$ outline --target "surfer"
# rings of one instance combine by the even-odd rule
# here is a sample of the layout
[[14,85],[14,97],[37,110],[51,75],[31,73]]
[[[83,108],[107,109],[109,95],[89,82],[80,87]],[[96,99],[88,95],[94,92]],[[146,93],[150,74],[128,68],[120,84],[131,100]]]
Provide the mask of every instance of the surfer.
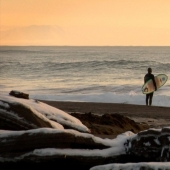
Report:
[[[155,87],[155,92],[157,90],[156,81],[155,83],[154,75],[152,73],[152,69],[150,68],[148,68],[148,72],[144,77],[144,82],[145,84],[148,80],[152,79],[153,83]],[[149,101],[149,105],[152,105],[152,100],[154,92],[147,94],[146,95],[146,105],[148,105],[148,101]]]

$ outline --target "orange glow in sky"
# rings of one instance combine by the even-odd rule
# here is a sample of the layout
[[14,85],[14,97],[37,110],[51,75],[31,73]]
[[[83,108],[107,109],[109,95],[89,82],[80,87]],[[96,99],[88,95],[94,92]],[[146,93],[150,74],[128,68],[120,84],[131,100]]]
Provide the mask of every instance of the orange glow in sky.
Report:
[[86,45],[106,45],[113,46],[117,45],[128,46],[150,46],[155,45],[166,46],[170,46],[170,0],[0,0],[0,45],[75,45],[79,46]]

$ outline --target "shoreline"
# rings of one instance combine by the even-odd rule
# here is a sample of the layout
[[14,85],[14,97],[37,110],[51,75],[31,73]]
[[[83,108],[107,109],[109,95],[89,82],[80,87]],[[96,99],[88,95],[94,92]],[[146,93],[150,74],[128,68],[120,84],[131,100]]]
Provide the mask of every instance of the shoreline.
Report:
[[137,105],[133,104],[110,103],[80,102],[74,102],[68,101],[70,102],[62,101],[56,101],[38,100],[40,101],[57,108],[64,111],[68,113],[90,113],[100,115],[107,114],[112,114],[116,113],[127,117],[139,123],[144,123],[148,124],[151,128],[160,128],[170,126],[170,107],[154,106]]

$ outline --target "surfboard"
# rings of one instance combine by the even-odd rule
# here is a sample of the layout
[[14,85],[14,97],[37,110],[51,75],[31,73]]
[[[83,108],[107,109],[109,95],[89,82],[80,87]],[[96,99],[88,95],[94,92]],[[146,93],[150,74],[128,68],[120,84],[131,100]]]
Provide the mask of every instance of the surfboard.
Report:
[[[142,87],[142,90],[143,94],[147,94],[151,93],[155,91],[155,89],[152,79],[148,80]],[[155,80],[157,88],[158,89],[164,85],[168,79],[168,76],[164,74],[160,74],[156,76],[155,75]]]

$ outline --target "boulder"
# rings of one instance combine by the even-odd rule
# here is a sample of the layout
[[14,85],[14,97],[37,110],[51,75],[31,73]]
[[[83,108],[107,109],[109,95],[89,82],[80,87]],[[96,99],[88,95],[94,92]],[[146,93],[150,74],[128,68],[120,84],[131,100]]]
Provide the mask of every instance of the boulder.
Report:
[[29,99],[29,94],[24,93],[19,91],[14,90],[10,91],[9,95],[10,94],[12,96],[14,96],[18,98]]
[[13,130],[25,130],[29,129],[47,127],[57,129],[74,129],[82,132],[86,132],[90,133],[90,130],[78,119],[63,111],[36,100],[31,99],[27,100],[23,99],[18,99],[14,97],[10,96],[0,96],[0,122],[2,122],[2,124],[0,124],[0,129]]
[[92,114],[91,112],[89,113],[83,113],[85,114],[77,113],[71,113],[71,115],[79,119],[85,125],[90,129],[91,129],[91,133],[95,135],[102,136],[102,135],[105,136],[109,137],[109,135],[116,136],[127,131],[132,131],[133,133],[137,133],[144,130],[149,129],[149,125],[145,124],[142,124],[138,123],[131,119],[127,117],[116,113],[111,114],[105,113],[107,114],[100,115]]
[[170,128],[166,127],[165,127],[161,129],[151,129],[144,131],[140,132],[134,137],[129,140],[125,143],[126,149],[127,154],[137,156],[143,157],[149,161],[160,162],[165,162],[170,161],[170,152],[169,148],[170,142]]
[[90,169],[91,167],[103,164],[120,162],[121,163],[129,159],[129,155],[123,154],[125,153],[115,155],[115,153],[106,156],[98,155],[98,151],[103,152],[111,147],[108,143],[108,145],[102,143],[102,139],[96,138],[95,136],[88,134],[83,134],[83,133],[70,130],[62,130],[64,131],[48,128],[39,128],[41,129],[22,131],[18,132],[12,131],[7,134],[0,132],[0,167],[7,169],[12,166],[12,169],[17,169],[28,168],[34,169],[47,167],[49,168],[55,165],[55,166],[60,167],[64,170],[70,168],[75,170],[79,169],[86,170]]

